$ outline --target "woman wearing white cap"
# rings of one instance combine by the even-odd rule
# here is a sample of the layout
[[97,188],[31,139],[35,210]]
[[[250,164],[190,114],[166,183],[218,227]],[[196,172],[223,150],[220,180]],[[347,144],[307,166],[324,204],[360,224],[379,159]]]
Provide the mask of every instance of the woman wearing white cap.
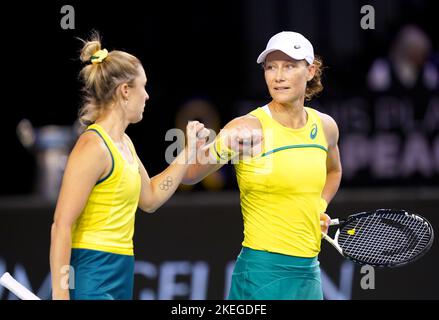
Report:
[[[270,39],[265,50],[258,56],[257,63],[263,64],[266,83],[272,99],[268,104],[228,123],[213,143],[201,148],[203,156],[215,158],[215,163],[203,162],[190,166],[182,183],[192,184],[196,183],[231,159],[235,166],[239,188],[244,225],[244,236],[243,247],[234,268],[229,299],[323,299],[318,258],[321,241],[321,232],[327,232],[329,218],[325,213],[326,208],[338,189],[342,173],[338,147],[338,127],[330,116],[304,106],[304,101],[310,99],[323,89],[321,84],[322,62],[314,56],[312,44],[301,34],[293,32],[280,32]],[[255,145],[260,145],[260,152],[254,153]]]

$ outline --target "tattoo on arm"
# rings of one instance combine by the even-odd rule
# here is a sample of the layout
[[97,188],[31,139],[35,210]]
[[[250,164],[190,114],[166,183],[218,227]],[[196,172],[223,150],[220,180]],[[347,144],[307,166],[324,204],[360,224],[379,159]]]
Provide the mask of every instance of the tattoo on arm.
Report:
[[173,184],[173,178],[169,176],[167,177],[166,178],[166,179],[159,184],[159,188],[162,190],[166,190],[165,191],[169,190],[170,186],[171,188]]

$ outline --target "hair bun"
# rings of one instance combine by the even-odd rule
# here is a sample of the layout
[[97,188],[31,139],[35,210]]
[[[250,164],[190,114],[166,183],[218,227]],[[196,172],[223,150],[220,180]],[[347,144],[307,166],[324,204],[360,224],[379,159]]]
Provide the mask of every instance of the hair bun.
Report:
[[89,39],[85,41],[85,40],[80,39],[84,44],[80,54],[80,60],[85,63],[88,63],[93,55],[95,53],[101,49],[101,40],[100,36],[98,32],[94,31],[91,35]]
[[80,58],[82,62],[89,62],[94,53],[100,50],[101,48],[101,43],[98,41],[95,40],[91,41],[85,42],[84,46],[81,51]]

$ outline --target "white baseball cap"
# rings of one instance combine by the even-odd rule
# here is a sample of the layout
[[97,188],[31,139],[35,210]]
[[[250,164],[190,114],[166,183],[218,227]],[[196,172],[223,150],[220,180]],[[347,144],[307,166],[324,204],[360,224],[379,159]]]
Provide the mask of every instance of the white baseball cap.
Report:
[[314,51],[311,42],[307,39],[301,34],[296,32],[287,31],[283,31],[271,37],[269,41],[265,50],[258,56],[257,63],[259,64],[264,62],[268,54],[274,51],[280,50],[292,58],[297,60],[301,60],[305,59],[309,64],[312,64],[314,60]]

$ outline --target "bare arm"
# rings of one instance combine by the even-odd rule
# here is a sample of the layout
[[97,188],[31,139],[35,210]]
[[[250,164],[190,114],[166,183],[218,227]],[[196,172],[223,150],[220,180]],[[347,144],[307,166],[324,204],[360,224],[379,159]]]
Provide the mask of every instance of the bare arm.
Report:
[[330,116],[320,113],[326,137],[328,142],[327,165],[327,172],[326,183],[322,192],[322,196],[328,204],[332,200],[336,193],[340,185],[342,174],[342,169],[338,145],[339,133],[338,128],[336,123]]
[[[320,119],[321,118],[324,131],[328,144],[327,160],[326,161],[327,171],[326,182],[321,195],[326,203],[325,208],[328,205],[335,195],[340,185],[342,174],[342,169],[339,152],[338,145],[339,131],[336,122],[328,115],[319,112]],[[321,231],[327,234],[331,218],[325,212],[321,212],[320,216],[321,224]]]
[[[229,122],[220,132],[214,141],[206,146],[201,147],[196,163],[190,165],[182,181],[183,184],[192,185],[202,181],[205,177],[218,170],[226,163],[222,162],[218,162],[216,157],[211,152],[211,146],[219,139],[224,139],[227,148],[239,151],[236,156],[242,155],[246,151],[245,148],[242,144],[243,141],[249,141],[253,140],[253,143],[259,143],[261,140],[261,126],[259,120],[255,117],[251,115],[247,115],[236,118]],[[236,141],[238,146],[231,145],[232,141]],[[260,134],[255,134],[258,130]]]
[[197,139],[197,133],[198,134],[205,130],[204,125],[196,121],[194,121],[188,124],[187,132],[188,142],[187,146],[165,170],[152,178],[150,178],[140,159],[138,159],[140,170],[142,184],[139,202],[139,208],[146,212],[152,213],[165,203],[174,193],[178,187],[187,171],[190,162],[194,160],[196,149],[195,150],[196,143],[193,139]]
[[71,230],[76,220],[80,215],[87,201],[91,191],[98,180],[109,172],[111,167],[111,159],[108,151],[100,138],[95,134],[90,132],[82,135],[78,140],[70,155],[67,163],[59,196],[55,211],[51,232],[50,261],[52,284],[53,299],[69,299],[68,282],[68,272],[70,263],[71,251]]
[[[201,181],[206,177],[212,173],[220,169],[225,164],[221,163],[214,163],[200,164],[199,162],[189,165],[187,171],[182,180],[182,184],[193,185]],[[205,159],[211,157],[209,150],[209,143],[207,150],[203,151]]]
[[144,211],[150,213],[154,212],[166,202],[174,193],[178,187],[187,169],[188,165],[185,159],[186,147],[169,166],[162,172],[152,178],[150,178],[143,164],[139,160],[141,178],[142,180],[141,193],[139,201],[139,208]]

